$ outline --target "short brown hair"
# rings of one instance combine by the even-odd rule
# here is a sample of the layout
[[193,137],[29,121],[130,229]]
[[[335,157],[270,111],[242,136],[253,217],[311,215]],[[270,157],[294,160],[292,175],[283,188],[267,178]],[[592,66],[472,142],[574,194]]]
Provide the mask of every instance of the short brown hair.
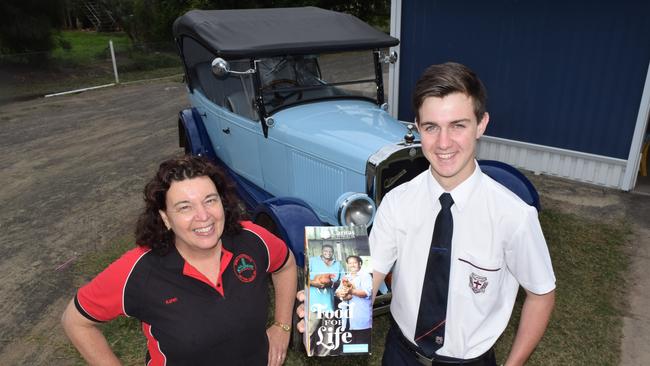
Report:
[[415,114],[419,124],[419,111],[426,98],[431,97],[435,97],[442,98],[448,95],[459,92],[471,97],[473,102],[475,115],[479,123],[486,111],[487,93],[483,84],[476,74],[466,66],[458,63],[450,62],[440,64],[435,64],[428,67],[416,83],[412,101]]
[[184,157],[170,159],[161,163],[157,173],[146,185],[144,189],[144,195],[145,207],[138,219],[135,232],[137,245],[149,247],[157,254],[165,256],[174,245],[175,235],[165,226],[159,212],[166,209],[166,195],[172,182],[206,176],[212,180],[216,187],[223,205],[225,216],[224,234],[234,234],[240,232],[242,228],[240,222],[245,217],[241,207],[240,201],[230,180],[226,177],[224,172],[207,159],[203,157],[191,156],[182,156]]

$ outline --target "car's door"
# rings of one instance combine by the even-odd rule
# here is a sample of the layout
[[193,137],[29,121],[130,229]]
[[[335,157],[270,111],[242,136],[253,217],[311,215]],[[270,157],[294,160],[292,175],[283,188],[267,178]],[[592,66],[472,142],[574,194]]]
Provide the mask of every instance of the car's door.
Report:
[[264,139],[261,127],[260,122],[252,120],[225,109],[222,114],[221,123],[220,140],[224,141],[224,147],[228,150],[230,161],[229,166],[238,174],[260,187],[264,187],[258,143],[259,139]]

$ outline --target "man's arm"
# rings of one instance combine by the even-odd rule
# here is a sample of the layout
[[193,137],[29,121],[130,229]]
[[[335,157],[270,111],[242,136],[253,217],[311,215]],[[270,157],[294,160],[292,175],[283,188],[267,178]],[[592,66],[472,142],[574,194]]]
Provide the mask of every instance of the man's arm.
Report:
[[378,290],[380,286],[383,282],[386,276],[386,274],[379,272],[375,270],[373,273],[372,294],[372,302],[374,303]]
[[505,363],[506,366],[513,366],[524,365],[527,360],[541,339],[547,327],[555,302],[555,290],[542,295],[535,294],[526,290],[526,297],[523,306],[519,325],[512,348]]
[[[319,288],[321,289],[325,287],[325,285],[316,279],[316,278],[312,269],[309,274],[309,278],[308,282],[309,286]],[[309,260],[309,268],[314,268],[314,264],[313,264],[315,260],[320,260],[319,257],[310,257]]]
[[309,284],[311,287],[324,288],[325,286],[324,284],[318,281],[309,279]]

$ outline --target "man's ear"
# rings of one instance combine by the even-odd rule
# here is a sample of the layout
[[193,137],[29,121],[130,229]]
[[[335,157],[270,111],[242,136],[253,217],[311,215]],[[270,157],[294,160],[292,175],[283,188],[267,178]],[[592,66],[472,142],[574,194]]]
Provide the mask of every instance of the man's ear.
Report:
[[476,139],[479,139],[484,133],[486,129],[489,122],[489,115],[486,111],[483,116],[479,122],[477,128]]
[[171,227],[168,216],[166,214],[163,210],[159,210],[159,213],[164,223],[164,224],[169,231]]

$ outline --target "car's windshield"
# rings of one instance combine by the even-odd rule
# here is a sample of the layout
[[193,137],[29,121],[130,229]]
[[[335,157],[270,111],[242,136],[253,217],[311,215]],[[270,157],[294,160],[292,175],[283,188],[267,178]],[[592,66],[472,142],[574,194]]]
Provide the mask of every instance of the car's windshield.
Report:
[[257,65],[262,85],[262,94],[267,112],[271,113],[275,110],[292,104],[315,100],[337,98],[362,97],[376,100],[377,86],[375,80],[373,56],[371,51],[365,52],[352,52],[318,55],[302,55],[266,58],[260,59]]

